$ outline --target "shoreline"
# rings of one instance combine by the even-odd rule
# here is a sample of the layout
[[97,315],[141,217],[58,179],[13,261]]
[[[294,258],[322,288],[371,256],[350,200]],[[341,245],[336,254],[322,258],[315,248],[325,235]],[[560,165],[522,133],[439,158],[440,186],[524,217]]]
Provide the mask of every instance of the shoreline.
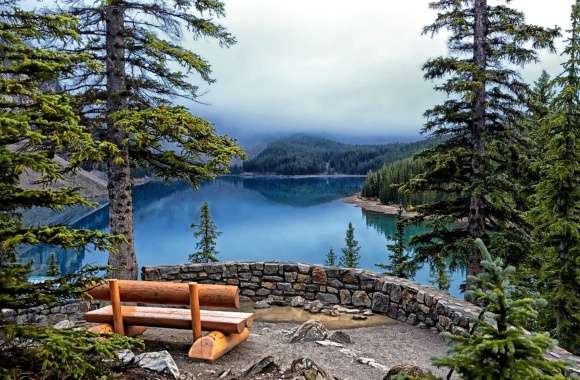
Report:
[[[378,213],[392,216],[396,216],[398,212],[398,205],[386,205],[375,199],[371,199],[362,197],[359,192],[341,199],[345,203],[351,204],[362,209],[366,211]],[[404,217],[413,217],[417,215],[417,213],[413,211],[404,211],[403,214]]]
[[352,177],[361,178],[367,176],[363,174],[315,174],[293,175],[276,174],[260,173],[253,173],[245,172],[247,173],[235,174],[226,174],[222,176],[229,176],[245,178],[294,178],[298,179],[305,178],[346,178]]

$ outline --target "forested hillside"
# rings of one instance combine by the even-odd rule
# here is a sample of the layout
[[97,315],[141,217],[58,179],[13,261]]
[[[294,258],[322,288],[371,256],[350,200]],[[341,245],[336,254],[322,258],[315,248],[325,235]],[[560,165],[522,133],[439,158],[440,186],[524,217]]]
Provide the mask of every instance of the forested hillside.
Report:
[[298,134],[275,141],[253,159],[243,163],[243,171],[248,172],[290,175],[325,174],[366,174],[371,170],[376,170],[384,164],[408,157],[415,153],[432,145],[432,140],[426,140],[410,143],[397,143],[377,145],[357,145],[345,144],[323,138],[315,137],[302,134]]

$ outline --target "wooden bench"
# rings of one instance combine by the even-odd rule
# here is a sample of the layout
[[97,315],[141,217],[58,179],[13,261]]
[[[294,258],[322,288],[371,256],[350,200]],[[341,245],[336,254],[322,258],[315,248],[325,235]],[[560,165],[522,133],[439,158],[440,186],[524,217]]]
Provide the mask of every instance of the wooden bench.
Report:
[[[132,336],[142,334],[147,327],[160,327],[182,329],[191,329],[193,333],[193,344],[189,351],[189,357],[213,362],[248,338],[253,319],[252,313],[211,310],[200,310],[201,306],[239,309],[239,287],[226,285],[209,285],[205,284],[123,280],[112,279],[94,288],[88,292],[95,300],[111,301],[111,305],[84,314],[85,321],[101,324],[91,328],[90,331],[100,333],[113,333]],[[189,310],[178,308],[122,305],[121,302],[160,305],[190,305]],[[202,331],[210,331],[204,337]]]

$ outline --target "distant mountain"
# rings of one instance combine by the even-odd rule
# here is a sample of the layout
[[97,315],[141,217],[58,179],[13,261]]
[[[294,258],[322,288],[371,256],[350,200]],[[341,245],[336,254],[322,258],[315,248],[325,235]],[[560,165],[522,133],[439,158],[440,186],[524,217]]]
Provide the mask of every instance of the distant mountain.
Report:
[[243,163],[243,171],[248,172],[264,174],[295,175],[328,174],[365,174],[371,170],[376,170],[384,164],[408,157],[415,153],[433,144],[433,140],[425,140],[407,143],[397,143],[370,145],[357,145],[341,143],[329,139],[302,134],[299,134],[279,139],[271,143],[255,157]]

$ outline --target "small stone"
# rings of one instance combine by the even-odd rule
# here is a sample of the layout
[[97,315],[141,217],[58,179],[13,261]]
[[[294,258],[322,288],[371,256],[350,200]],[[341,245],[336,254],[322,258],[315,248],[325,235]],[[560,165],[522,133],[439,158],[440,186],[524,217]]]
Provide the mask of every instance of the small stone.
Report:
[[151,370],[156,372],[168,374],[172,376],[173,378],[178,379],[180,375],[179,370],[174,360],[167,350],[156,352],[149,352],[138,355],[135,359],[139,366],[145,369]]
[[309,311],[312,313],[318,313],[323,309],[324,305],[323,303],[318,300],[317,300],[310,302],[310,306]]
[[352,297],[352,304],[357,307],[370,307],[371,305],[371,301],[368,295],[365,291],[354,291]]
[[362,364],[368,365],[376,369],[378,369],[385,372],[389,370],[389,368],[375,361],[375,359],[363,357],[359,357],[358,359],[357,357],[357,361]]
[[337,347],[342,348],[345,346],[342,344],[334,341],[328,340],[322,340],[318,341],[315,341],[316,344],[327,347]]
[[342,331],[335,331],[330,335],[329,340],[339,343],[344,344],[351,344],[352,342],[351,338],[349,335]]
[[306,358],[301,358],[293,361],[289,370],[290,372],[286,378],[298,379],[313,380],[333,380],[334,378],[326,373],[324,370],[310,359]]
[[368,318],[367,316],[360,314],[356,314],[352,316],[352,319],[355,320],[367,320]]
[[128,365],[134,361],[136,357],[134,353],[130,350],[126,349],[123,349],[116,352],[119,359],[124,365]]
[[257,375],[279,371],[279,366],[275,362],[273,356],[266,356],[259,361],[255,363],[244,371],[242,377],[245,378],[252,378],[257,376]]
[[406,378],[409,377],[417,378],[418,379],[427,378],[428,374],[425,370],[417,366],[406,364],[402,364],[400,365],[396,365],[390,368],[385,376],[382,380],[393,380],[402,377]]
[[309,320],[304,323],[294,330],[290,338],[290,343],[303,342],[316,341],[321,340],[325,340],[328,335],[328,331],[322,323],[322,322],[315,320]]
[[303,307],[305,303],[305,299],[304,298],[300,296],[295,296],[297,297],[293,297],[290,301],[290,305],[293,307]]
[[263,300],[255,302],[254,307],[256,309],[263,309],[270,308],[271,306],[268,302],[267,300]]
[[372,310],[368,309],[369,310],[365,310],[363,313],[364,316],[372,316],[373,314]]
[[75,326],[75,322],[67,319],[66,319],[56,323],[53,327],[56,329],[67,329],[74,328]]
[[322,314],[327,315],[331,315],[331,310],[327,308],[325,308],[321,310]]

